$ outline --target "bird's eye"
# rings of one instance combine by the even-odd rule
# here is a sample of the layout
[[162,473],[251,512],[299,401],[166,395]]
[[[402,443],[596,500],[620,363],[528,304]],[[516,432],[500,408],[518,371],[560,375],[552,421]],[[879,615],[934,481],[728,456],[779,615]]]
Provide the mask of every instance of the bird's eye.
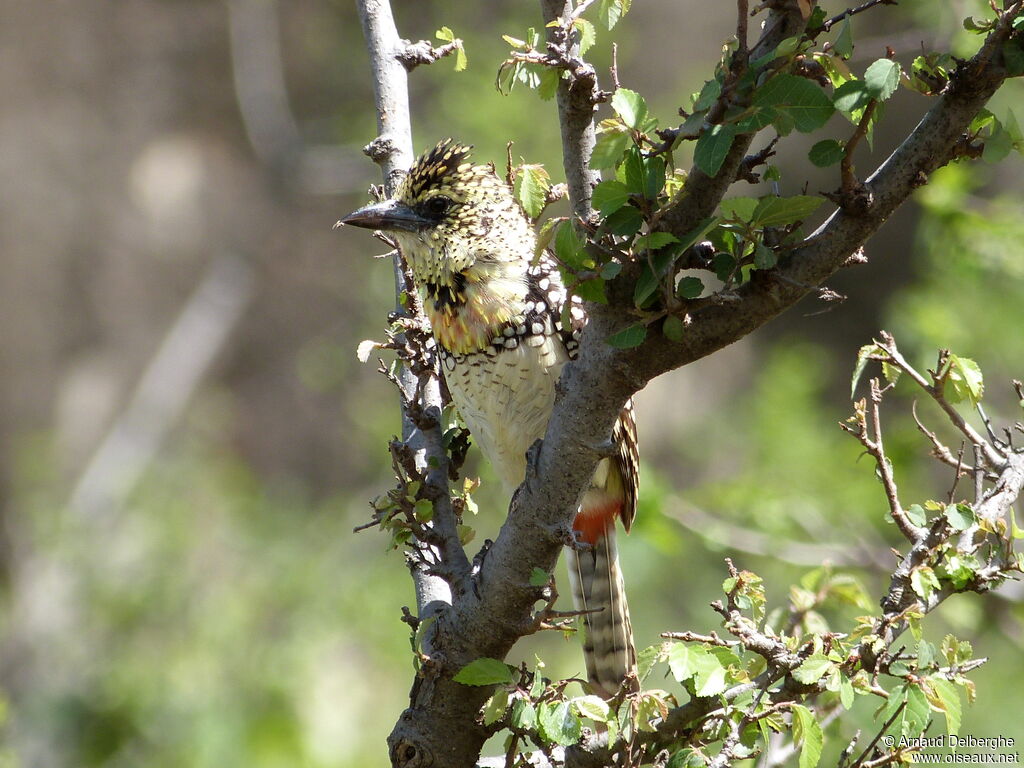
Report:
[[448,196],[438,195],[427,200],[424,205],[426,213],[431,216],[439,217],[446,213],[453,205],[453,201]]

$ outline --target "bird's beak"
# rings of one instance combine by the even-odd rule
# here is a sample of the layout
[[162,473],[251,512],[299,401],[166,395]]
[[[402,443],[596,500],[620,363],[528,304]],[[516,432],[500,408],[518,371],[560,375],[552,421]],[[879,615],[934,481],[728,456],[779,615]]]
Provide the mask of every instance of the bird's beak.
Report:
[[370,229],[387,231],[400,230],[416,232],[431,223],[411,208],[403,203],[393,200],[387,200],[382,202],[367,205],[343,217],[338,223]]

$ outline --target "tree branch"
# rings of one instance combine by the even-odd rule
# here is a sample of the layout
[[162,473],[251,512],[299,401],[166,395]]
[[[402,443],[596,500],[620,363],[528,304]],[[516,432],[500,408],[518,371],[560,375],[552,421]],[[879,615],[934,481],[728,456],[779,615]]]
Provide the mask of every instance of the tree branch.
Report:
[[[591,65],[586,65],[587,69],[570,73],[570,78],[558,81],[557,103],[562,141],[563,162],[570,202],[575,216],[587,221],[592,213],[590,202],[593,188],[600,180],[600,174],[588,167],[596,140],[593,118],[595,108],[600,99],[596,73]],[[578,58],[579,48],[571,39],[571,21],[587,2],[574,11],[573,0],[539,0],[545,24],[560,19],[569,23],[547,28],[549,44],[559,47],[566,57]]]

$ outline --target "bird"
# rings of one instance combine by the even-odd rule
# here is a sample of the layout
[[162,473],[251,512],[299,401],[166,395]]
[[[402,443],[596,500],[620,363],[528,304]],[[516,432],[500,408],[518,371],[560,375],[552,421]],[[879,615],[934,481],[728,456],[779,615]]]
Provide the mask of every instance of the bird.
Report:
[[[390,199],[365,206],[340,219],[343,224],[381,231],[395,241],[411,271],[435,339],[446,384],[458,412],[510,495],[525,479],[527,450],[546,433],[561,368],[578,355],[581,333],[587,320],[583,302],[567,291],[555,261],[546,251],[536,255],[538,236],[508,182],[497,174],[493,165],[473,163],[470,147],[448,138],[417,158]],[[583,492],[573,524],[574,540],[566,549],[569,575],[576,610],[583,616],[585,662],[591,691],[608,699],[635,680],[636,655],[616,541],[616,519],[628,531],[636,515],[638,484],[638,444],[632,401],[623,407],[612,432],[614,450],[598,464],[588,488]]]

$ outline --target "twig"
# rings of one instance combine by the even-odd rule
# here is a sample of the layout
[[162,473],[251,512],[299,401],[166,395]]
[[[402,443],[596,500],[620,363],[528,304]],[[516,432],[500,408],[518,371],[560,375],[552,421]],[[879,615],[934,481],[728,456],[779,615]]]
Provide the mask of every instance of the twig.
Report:
[[450,42],[435,48],[430,41],[422,40],[415,43],[406,43],[395,55],[409,73],[420,65],[429,65],[440,59],[451,55],[463,48],[463,41],[457,38]]
[[876,99],[871,99],[866,106],[859,122],[850,138],[846,143],[841,164],[841,189],[840,204],[844,209],[854,213],[862,213],[871,203],[870,191],[865,188],[857,179],[854,173],[852,159],[854,150],[862,138],[866,135],[878,103]]
[[820,28],[812,31],[812,36],[816,36],[822,32],[826,32],[830,30],[832,26],[849,17],[861,13],[879,5],[896,5],[898,0],[869,0],[857,7],[849,8],[825,21]]

